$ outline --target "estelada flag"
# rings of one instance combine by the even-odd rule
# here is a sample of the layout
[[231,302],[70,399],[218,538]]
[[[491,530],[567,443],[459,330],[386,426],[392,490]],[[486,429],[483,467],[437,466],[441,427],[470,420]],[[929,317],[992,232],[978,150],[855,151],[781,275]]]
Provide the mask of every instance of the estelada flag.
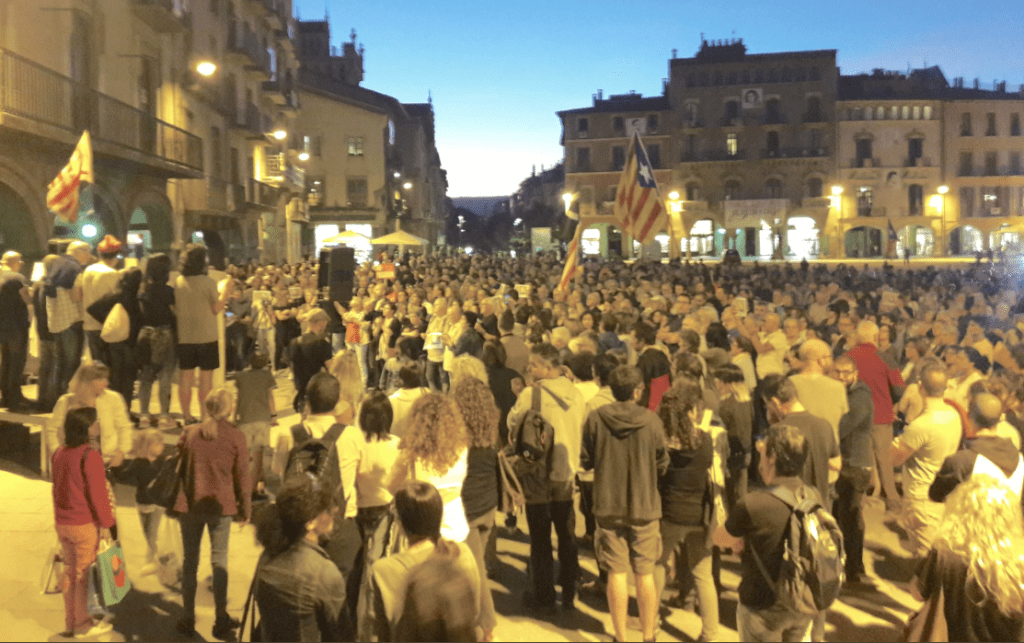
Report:
[[77,221],[79,209],[79,189],[82,182],[94,183],[93,160],[90,135],[88,131],[84,131],[68,163],[48,186],[47,199],[47,207],[59,217],[69,223],[73,224]]
[[638,136],[634,134],[629,149],[625,165],[618,184],[613,214],[621,229],[628,232],[641,245],[648,243],[656,234],[668,226],[668,216],[654,177],[654,171],[645,148]]

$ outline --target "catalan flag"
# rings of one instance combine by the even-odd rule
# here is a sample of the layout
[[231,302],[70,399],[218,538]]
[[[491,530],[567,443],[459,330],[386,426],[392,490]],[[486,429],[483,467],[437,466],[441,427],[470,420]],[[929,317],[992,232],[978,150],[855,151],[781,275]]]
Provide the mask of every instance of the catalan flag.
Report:
[[621,229],[627,232],[640,244],[646,244],[659,232],[668,227],[669,221],[665,206],[655,181],[654,172],[646,151],[638,135],[634,134],[629,149],[625,165],[617,189],[614,216],[619,223]]
[[556,290],[563,291],[567,290],[569,284],[576,272],[579,262],[581,235],[585,225],[581,223],[576,226],[574,235],[568,246],[562,275]]
[[90,136],[88,131],[84,131],[68,163],[48,186],[47,199],[47,207],[62,219],[72,224],[76,223],[79,210],[79,189],[82,182],[94,183],[92,148]]

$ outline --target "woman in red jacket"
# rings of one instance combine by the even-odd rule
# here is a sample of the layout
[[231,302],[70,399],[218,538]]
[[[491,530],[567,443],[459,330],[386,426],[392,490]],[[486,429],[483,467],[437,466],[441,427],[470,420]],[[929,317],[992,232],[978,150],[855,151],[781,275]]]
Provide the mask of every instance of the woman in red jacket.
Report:
[[88,570],[95,560],[99,538],[110,538],[115,519],[107,492],[102,454],[89,446],[90,436],[98,436],[100,431],[96,408],[77,408],[67,413],[64,425],[65,444],[52,455],[53,486],[52,491],[57,535],[62,546],[65,575],[63,584],[66,630],[62,636],[93,636],[111,631],[111,623],[93,620],[87,611]]

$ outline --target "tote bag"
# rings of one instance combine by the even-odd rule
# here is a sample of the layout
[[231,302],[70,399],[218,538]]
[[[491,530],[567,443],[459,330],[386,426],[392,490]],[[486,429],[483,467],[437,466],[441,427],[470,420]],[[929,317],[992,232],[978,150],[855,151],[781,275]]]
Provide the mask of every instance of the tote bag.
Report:
[[95,590],[99,604],[107,608],[120,602],[128,593],[131,589],[131,584],[128,578],[123,551],[119,542],[104,539],[100,542],[95,561],[91,568]]
[[116,303],[104,321],[100,335],[103,341],[110,344],[122,342],[128,339],[130,332],[130,320],[127,312],[125,308],[121,303]]

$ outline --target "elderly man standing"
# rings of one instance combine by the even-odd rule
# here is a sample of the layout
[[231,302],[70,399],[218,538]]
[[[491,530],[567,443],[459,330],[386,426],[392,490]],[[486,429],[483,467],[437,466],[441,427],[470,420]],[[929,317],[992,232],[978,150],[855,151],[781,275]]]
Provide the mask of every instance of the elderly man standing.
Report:
[[15,251],[7,251],[0,260],[0,309],[3,313],[0,317],[0,394],[3,398],[0,405],[16,412],[30,411],[30,405],[23,395],[21,389],[22,379],[27,358],[29,334],[31,319],[31,297],[28,281],[20,271],[23,262],[21,254]]
[[856,335],[857,344],[847,354],[856,362],[859,377],[871,390],[874,409],[872,436],[877,468],[877,475],[884,493],[887,510],[893,510],[899,505],[899,496],[895,487],[892,456],[894,410],[891,388],[903,388],[904,383],[900,374],[886,365],[877,354],[879,328],[874,322],[864,321],[857,326]]
[[74,241],[69,244],[65,255],[59,256],[48,271],[44,290],[49,331],[54,334],[57,344],[57,393],[65,392],[72,377],[79,367],[83,346],[82,280],[80,278],[84,268],[92,259],[89,245],[83,241]]

